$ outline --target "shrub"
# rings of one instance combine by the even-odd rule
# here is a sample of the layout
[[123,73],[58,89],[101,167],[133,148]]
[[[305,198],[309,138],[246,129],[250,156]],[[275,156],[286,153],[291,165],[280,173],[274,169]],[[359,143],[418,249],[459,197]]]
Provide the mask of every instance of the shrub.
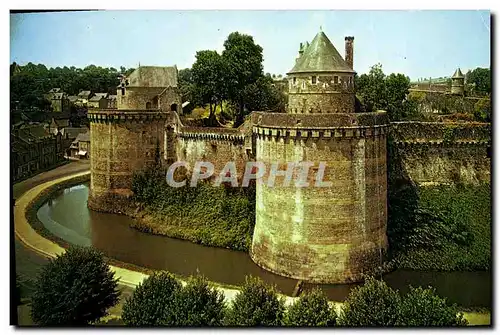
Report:
[[167,272],[160,272],[152,275],[139,284],[131,297],[127,299],[123,307],[122,315],[122,319],[125,325],[136,326],[147,326],[170,325],[175,324],[176,320],[175,316],[176,312],[174,304],[175,295],[181,286],[177,279]]
[[467,320],[465,320],[462,313],[458,313],[456,305],[448,305],[446,300],[435,294],[435,290],[431,288],[425,289],[420,287],[416,288],[410,287],[409,293],[401,300],[400,315],[400,320],[397,325],[408,326],[463,326],[467,325]]
[[396,325],[399,318],[399,312],[400,298],[399,293],[387,286],[385,282],[376,280],[372,277],[368,277],[364,285],[353,289],[346,300],[337,321],[338,324],[344,326],[389,326]]
[[319,289],[313,289],[312,291],[306,292],[295,302],[288,308],[285,318],[284,324],[288,326],[332,326],[335,324],[336,316],[335,309],[330,307],[327,299],[323,292]]
[[221,326],[225,312],[224,294],[215,288],[211,288],[205,278],[201,277],[191,277],[185,286],[181,288],[176,297],[175,302],[177,326]]
[[247,277],[244,285],[242,289],[235,297],[226,315],[225,324],[231,326],[281,326],[285,309],[284,304],[284,300],[278,298],[276,291],[274,287],[266,286],[259,278]]
[[101,253],[91,248],[71,247],[63,254],[52,260],[43,268],[36,281],[34,294],[32,298],[32,306],[31,315],[34,322],[40,325],[49,326],[81,326],[97,321],[107,314],[107,309],[118,303],[119,295],[117,288],[117,280],[113,278],[114,274],[105,262]]

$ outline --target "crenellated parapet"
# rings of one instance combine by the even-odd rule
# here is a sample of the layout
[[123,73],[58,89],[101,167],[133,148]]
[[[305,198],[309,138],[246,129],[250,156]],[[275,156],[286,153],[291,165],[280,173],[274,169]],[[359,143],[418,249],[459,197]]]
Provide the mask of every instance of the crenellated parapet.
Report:
[[169,117],[169,113],[166,113],[159,110],[151,111],[153,110],[128,110],[106,109],[100,109],[96,110],[89,110],[87,114],[87,118],[92,122],[145,122],[157,120],[165,120]]
[[225,128],[218,128],[196,127],[183,127],[179,129],[177,134],[180,138],[184,138],[204,140],[213,141],[231,141],[240,143],[244,143],[245,139],[245,134],[241,132],[237,129]]

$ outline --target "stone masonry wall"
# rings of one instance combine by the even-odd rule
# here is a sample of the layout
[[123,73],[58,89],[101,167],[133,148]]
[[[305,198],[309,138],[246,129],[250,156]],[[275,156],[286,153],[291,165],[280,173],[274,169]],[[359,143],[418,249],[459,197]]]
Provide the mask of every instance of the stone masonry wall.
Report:
[[[352,74],[348,73],[318,74],[313,73],[309,74],[293,74],[289,76],[288,113],[353,113],[355,99],[353,78]],[[317,79],[313,84],[313,77]]]
[[[387,214],[386,125],[380,124],[375,126],[357,127],[340,127],[320,130],[267,128],[263,125],[254,128],[256,139],[256,159],[270,165],[275,162],[313,161],[317,170],[320,161],[327,163],[324,180],[333,182],[333,186],[324,188],[285,186],[281,184],[283,177],[277,177],[275,187],[269,187],[265,184],[256,184],[256,220],[250,257],[261,267],[278,274],[311,282],[342,283],[359,280],[362,273],[372,270],[382,262],[381,256],[387,248],[386,226]],[[315,172],[309,174],[309,184],[314,185]]]
[[391,124],[391,133],[398,150],[404,170],[413,181],[420,185],[433,184],[452,184],[456,183],[475,184],[483,182],[490,182],[491,176],[491,159],[490,155],[491,145],[491,125],[486,123],[443,123],[421,122],[397,122]]
[[91,180],[89,198],[89,206],[94,209],[108,211],[106,197],[128,197],[131,193],[131,185],[133,173],[142,169],[148,165],[154,163],[157,149],[159,149],[160,157],[164,156],[165,113],[130,112],[124,113],[97,112],[89,114],[91,138]]

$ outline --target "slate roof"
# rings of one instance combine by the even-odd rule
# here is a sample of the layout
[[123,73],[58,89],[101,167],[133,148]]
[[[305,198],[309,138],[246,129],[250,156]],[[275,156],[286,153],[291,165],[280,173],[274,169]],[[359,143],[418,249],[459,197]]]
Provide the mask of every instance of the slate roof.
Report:
[[27,126],[23,128],[19,129],[18,135],[20,139],[24,140],[25,141],[31,141],[41,139],[43,138],[53,136],[41,125],[36,125],[34,126]]
[[462,73],[460,69],[461,68],[458,68],[453,75],[452,78],[465,78],[465,77]]
[[129,75],[128,79],[129,83],[128,87],[153,87],[158,88],[173,87],[177,87],[178,77],[178,72],[176,66],[167,67],[147,66],[140,66]]
[[343,72],[354,73],[354,72],[345,61],[333,45],[324,32],[321,31],[315,36],[310,45],[306,47],[302,56],[297,61],[295,65],[288,74],[297,73],[332,72]]
[[89,101],[99,101],[104,98],[104,99],[107,98],[108,93],[95,93],[95,94],[91,99],[90,97]]
[[80,91],[78,95],[78,97],[79,97],[83,98],[88,99],[88,98],[91,93],[92,92],[88,90],[86,91]]
[[76,128],[70,127],[68,127],[64,129],[64,135],[71,139],[72,138],[76,139],[80,133],[84,133],[89,131],[88,128],[84,127]]
[[88,131],[84,133],[79,133],[75,140],[75,141],[80,142],[90,142],[90,131]]

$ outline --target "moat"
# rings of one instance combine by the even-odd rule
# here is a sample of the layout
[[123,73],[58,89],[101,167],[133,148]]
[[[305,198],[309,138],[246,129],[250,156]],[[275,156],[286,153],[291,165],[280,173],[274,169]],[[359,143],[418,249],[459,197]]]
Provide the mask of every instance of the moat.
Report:
[[[132,219],[125,216],[95,212],[87,209],[88,185],[87,183],[63,189],[39,209],[38,216],[46,228],[53,234],[72,244],[83,246],[92,246],[100,250],[110,257],[119,261],[157,270],[166,270],[179,275],[186,276],[198,273],[202,274],[210,280],[222,284],[241,285],[247,275],[259,276],[265,281],[276,285],[281,292],[288,295],[292,294],[297,281],[270,273],[256,265],[247,253],[220,248],[208,247],[182,240],[143,233],[129,227]],[[491,271],[463,272],[430,272],[398,270],[383,276],[384,280],[392,287],[405,292],[409,286],[433,286],[439,295],[446,297],[451,302],[464,307],[482,307],[491,308]],[[322,288],[331,300],[339,301],[344,300],[354,285],[316,285]],[[304,289],[311,288],[313,284],[305,284]]]

